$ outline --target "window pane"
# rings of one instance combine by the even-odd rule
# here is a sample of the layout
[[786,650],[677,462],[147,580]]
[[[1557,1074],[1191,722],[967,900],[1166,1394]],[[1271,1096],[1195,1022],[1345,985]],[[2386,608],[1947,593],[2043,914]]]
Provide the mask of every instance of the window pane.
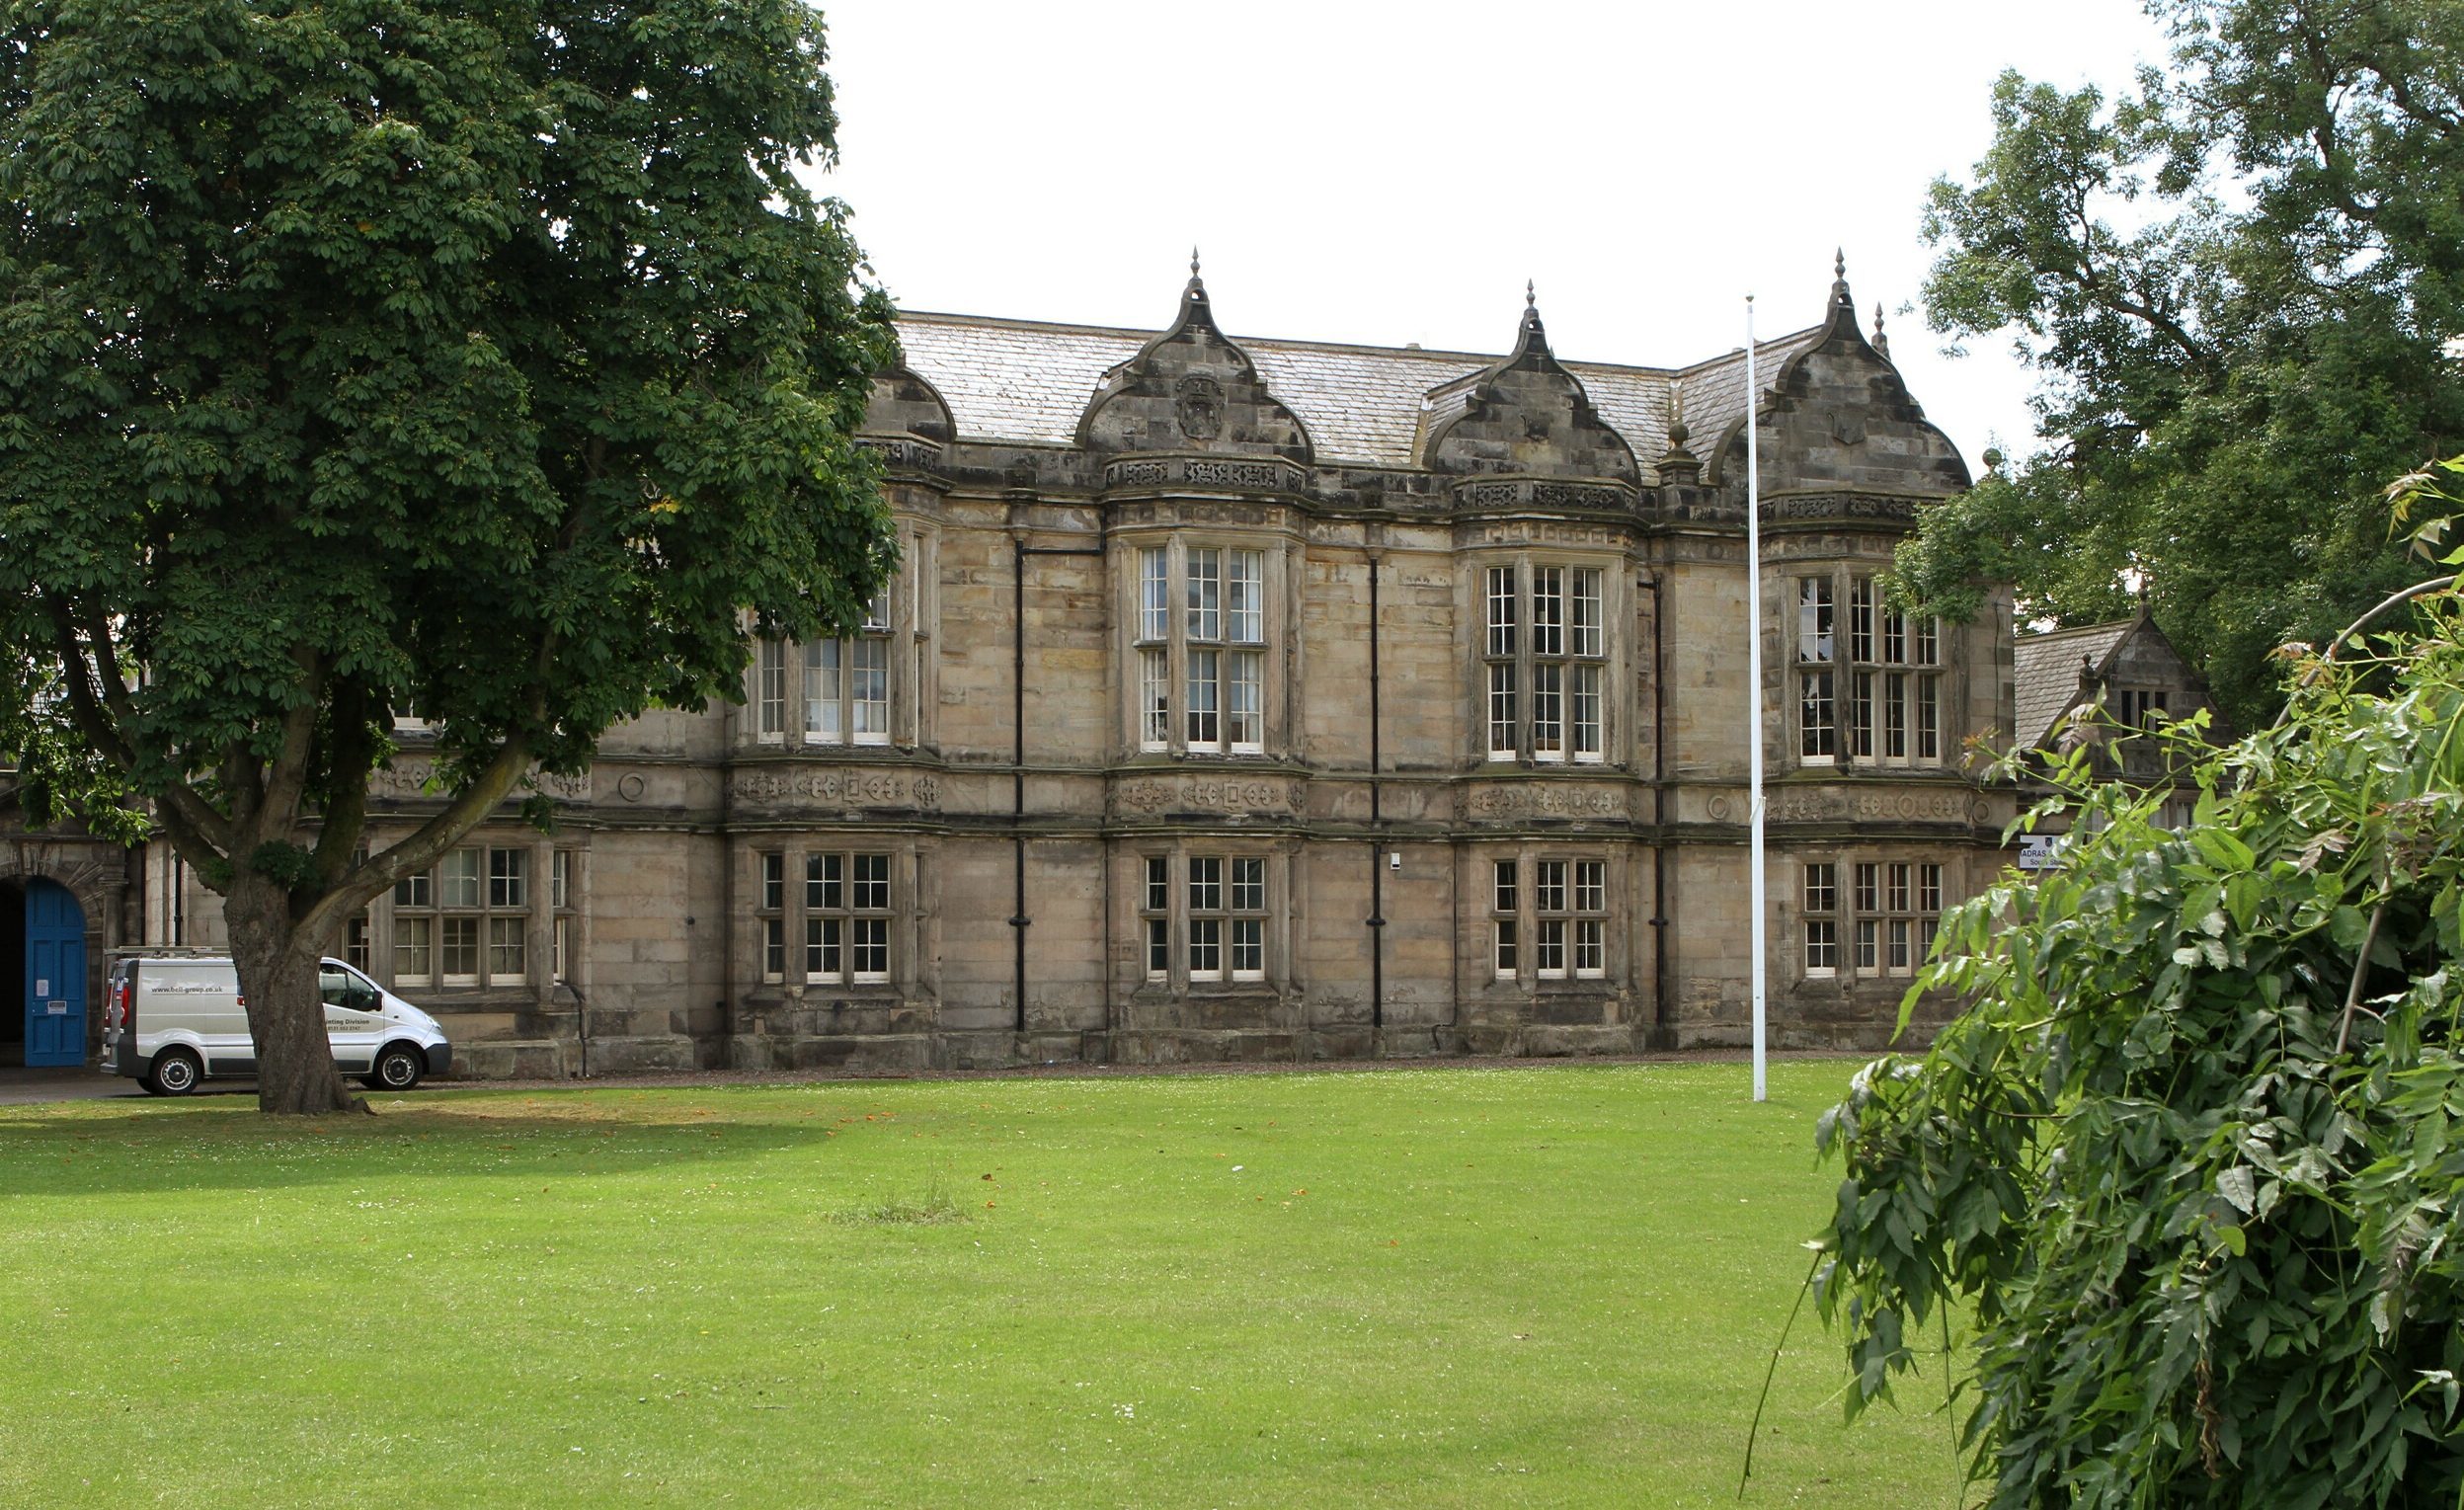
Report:
[[1916,676],[1916,759],[1931,760],[1940,758],[1940,717],[1938,676],[1928,675]]
[[862,628],[868,632],[877,633],[886,632],[891,626],[891,592],[886,586],[868,601]]
[[438,920],[440,969],[446,981],[475,982],[479,971],[479,919],[476,915],[446,916]]
[[1828,919],[1809,919],[1805,924],[1805,967],[1808,972],[1833,973],[1837,966],[1837,942],[1836,923]]
[[518,909],[526,907],[526,850],[507,847],[491,847],[488,851],[489,882],[488,880],[489,907]]
[[884,638],[869,638],[848,643],[851,660],[849,692],[852,733],[855,739],[871,742],[886,741],[889,734],[888,662],[889,642]]
[[1219,980],[1222,972],[1221,918],[1192,916],[1189,920],[1189,973],[1192,979]]
[[1515,912],[1518,907],[1517,862],[1512,860],[1494,861],[1493,911],[1503,913]]
[[1532,576],[1532,647],[1535,655],[1557,656],[1564,654],[1564,629],[1563,569],[1551,566],[1535,567]]
[[1881,615],[1881,640],[1880,661],[1891,664],[1904,664],[1906,660],[1906,616],[1897,610],[1884,610]]
[[427,908],[434,905],[433,873],[424,871],[404,877],[395,885],[394,898],[395,907]]
[[1880,911],[1879,866],[1874,863],[1861,862],[1855,866],[1856,888],[1856,906],[1860,912],[1871,913]]
[[1148,919],[1148,974],[1151,979],[1164,979],[1169,971],[1169,924],[1166,918],[1158,916]]
[[1940,665],[1940,619],[1927,615],[1916,620],[1913,625],[1915,645],[1913,661],[1922,667]]
[[850,964],[853,979],[859,982],[879,982],[888,980],[888,919],[860,917],[851,920],[853,936]]
[[1235,978],[1259,978],[1262,974],[1263,952],[1262,948],[1263,922],[1256,918],[1236,918],[1232,920],[1232,969]]
[[1879,925],[1877,921],[1868,919],[1857,922],[1856,934],[1857,968],[1862,972],[1871,972],[1879,969]]
[[1493,963],[1494,973],[1501,978],[1511,978],[1518,970],[1517,947],[1517,923],[1510,919],[1498,919],[1494,925]]
[[853,856],[853,909],[861,911],[887,911],[890,907],[890,857],[886,854],[858,854]]
[[1229,674],[1227,685],[1229,738],[1235,748],[1257,749],[1262,746],[1262,656],[1255,652],[1233,652],[1227,655]]
[[805,974],[808,981],[832,983],[841,980],[843,972],[843,919],[833,916],[807,917],[805,928]]
[[1855,673],[1855,692],[1852,700],[1853,750],[1856,758],[1871,759],[1874,751],[1872,705],[1874,696],[1874,673],[1861,670]]
[[1580,919],[1574,923],[1574,966],[1576,975],[1595,977],[1603,975],[1605,962],[1604,937],[1604,924],[1596,919]]
[[1212,748],[1219,744],[1219,668],[1221,652],[1193,649],[1188,654],[1188,698],[1187,741],[1192,746]]
[[559,849],[552,852],[551,869],[551,908],[562,911],[572,906],[572,875],[574,864],[574,850]]
[[551,920],[552,955],[551,970],[555,979],[562,981],[569,980],[573,960],[572,939],[574,917],[560,916]]
[[1259,857],[1239,857],[1232,861],[1232,910],[1238,912],[1263,912],[1265,908],[1264,881],[1264,859]]
[[372,953],[368,915],[363,912],[349,919],[346,932],[345,957],[348,962],[364,973],[372,969],[370,962]]
[[1146,908],[1150,911],[1159,913],[1167,912],[1169,907],[1168,857],[1160,855],[1148,856],[1146,863]]
[[1539,912],[1559,913],[1566,911],[1566,894],[1567,862],[1560,860],[1542,860],[1535,864],[1535,907]]
[[1256,551],[1232,551],[1230,555],[1229,596],[1228,603],[1230,618],[1228,638],[1238,643],[1263,644],[1263,555]]
[[756,694],[758,706],[758,732],[761,738],[775,739],[782,736],[786,723],[786,665],[784,644],[776,639],[765,637],[759,641],[757,662]]
[[1833,863],[1807,863],[1803,868],[1803,911],[1810,914],[1833,912],[1836,908],[1836,872]]
[[526,938],[527,918],[519,915],[489,917],[489,974],[492,981],[518,981],[526,975]]
[[1581,912],[1605,912],[1604,862],[1597,860],[1585,860],[1574,863],[1574,909]]
[[766,851],[759,856],[759,895],[758,907],[762,910],[775,911],[783,908],[784,880],[784,854]]
[[1943,908],[1943,866],[1937,863],[1927,863],[1919,866],[1919,877],[1917,907],[1919,911],[1928,914],[1939,914]]
[[1487,625],[1487,654],[1492,657],[1511,656],[1516,653],[1517,610],[1514,570],[1510,567],[1491,567],[1486,572]]
[[1189,884],[1188,893],[1191,912],[1223,912],[1223,862],[1220,856],[1191,856],[1188,862]]
[[1518,751],[1516,668],[1510,661],[1489,665],[1489,746],[1491,756],[1511,758]]
[[1139,637],[1142,641],[1160,642],[1168,638],[1168,590],[1165,549],[1150,547],[1140,551],[1141,573]]
[[1888,968],[1895,972],[1904,972],[1911,968],[1910,951],[1910,920],[1903,918],[1893,918],[1888,921]]
[[1835,745],[1832,672],[1823,670],[1800,672],[1800,755],[1806,757],[1829,757],[1835,754]]
[[425,916],[407,917],[397,916],[394,920],[394,974],[398,984],[425,985],[433,978],[434,919]]
[[481,853],[477,847],[449,850],[438,867],[438,883],[443,906],[475,908],[481,906]]
[[[1563,731],[1562,663],[1539,662],[1534,665],[1534,682],[1532,702],[1533,754],[1538,758],[1560,758],[1563,754]],[[1536,624],[1535,637],[1540,633]]]
[[1887,867],[1887,910],[1894,913],[1905,913],[1911,911],[1910,877],[1911,867],[1904,863],[1894,863]]
[[1566,922],[1560,918],[1543,918],[1537,925],[1535,959],[1536,973],[1543,978],[1560,978],[1566,973],[1565,942]]
[[1143,748],[1155,751],[1166,747],[1169,736],[1169,688],[1166,650],[1148,647],[1140,652],[1140,738]]
[[1572,572],[1573,655],[1585,657],[1599,657],[1605,654],[1602,590],[1603,572],[1597,568],[1580,568]]
[[1572,725],[1572,751],[1577,757],[1598,757],[1603,754],[1602,705],[1600,690],[1602,668],[1595,665],[1575,665],[1567,670],[1570,681]]
[[1190,640],[1216,641],[1221,639],[1221,600],[1222,551],[1216,548],[1190,549],[1186,563],[1186,635]]
[[1857,662],[1869,663],[1874,659],[1873,648],[1874,584],[1872,578],[1859,577],[1851,581],[1851,658]]
[[1809,663],[1829,663],[1834,659],[1832,582],[1827,578],[1800,578],[1798,582],[1798,660]]
[[836,743],[844,738],[842,718],[841,642],[834,639],[807,643],[805,650],[805,732],[809,739]]
[[1881,695],[1883,734],[1883,759],[1906,759],[1908,751],[1908,725],[1906,699],[1906,683],[1908,678],[1906,673],[1892,672],[1883,675]]

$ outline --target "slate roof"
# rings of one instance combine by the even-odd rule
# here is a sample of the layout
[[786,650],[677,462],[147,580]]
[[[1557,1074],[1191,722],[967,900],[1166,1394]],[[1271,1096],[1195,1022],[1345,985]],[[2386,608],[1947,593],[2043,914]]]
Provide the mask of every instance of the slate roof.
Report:
[[2020,748],[2032,749],[2044,746],[2057,720],[2075,703],[2080,690],[2080,672],[2083,658],[2100,669],[2140,621],[2132,619],[2017,636],[2014,646],[2015,679],[2015,731]]
[[[942,393],[962,440],[1061,445],[1073,443],[1082,411],[1109,369],[1130,358],[1156,333],[908,311],[897,322],[909,366]],[[1268,387],[1307,427],[1320,464],[1412,467],[1432,391],[1471,375],[1503,358],[1494,355],[1235,337]],[[1688,367],[1659,368],[1567,360],[1603,419],[1622,434],[1646,469],[1666,451],[1673,384],[1682,382],[1690,448],[1705,461],[1717,438],[1744,411],[1742,349]],[[1759,377],[1767,387],[1785,359],[1819,336],[1818,327],[1758,344]]]

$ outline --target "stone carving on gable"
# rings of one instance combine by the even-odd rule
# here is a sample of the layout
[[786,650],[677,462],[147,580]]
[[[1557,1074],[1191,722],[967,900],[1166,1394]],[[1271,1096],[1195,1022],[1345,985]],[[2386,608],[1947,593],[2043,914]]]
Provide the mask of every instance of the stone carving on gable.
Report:
[[1431,470],[1460,475],[1509,475],[1621,483],[1629,489],[1639,486],[1640,471],[1626,439],[1599,416],[1580,380],[1557,361],[1549,347],[1543,325],[1529,293],[1514,352],[1486,369],[1433,389],[1425,401],[1421,455]]
[[1181,434],[1188,439],[1201,442],[1213,440],[1221,435],[1223,394],[1222,385],[1214,376],[1201,372],[1190,372],[1183,375],[1176,384],[1175,411]]
[[1281,458],[1307,467],[1313,462],[1313,447],[1300,419],[1268,390],[1247,354],[1218,329],[1195,260],[1174,324],[1106,375],[1080,419],[1078,440],[1086,448],[1106,453],[1198,451]]

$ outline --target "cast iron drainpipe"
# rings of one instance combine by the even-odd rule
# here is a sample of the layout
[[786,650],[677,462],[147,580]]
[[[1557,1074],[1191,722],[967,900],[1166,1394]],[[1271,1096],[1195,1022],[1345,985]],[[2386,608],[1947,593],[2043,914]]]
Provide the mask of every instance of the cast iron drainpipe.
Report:
[[1366,920],[1372,946],[1373,997],[1373,1034],[1382,1034],[1384,993],[1383,981],[1383,929],[1388,923],[1383,914],[1383,887],[1384,861],[1380,772],[1382,767],[1381,723],[1381,679],[1379,630],[1380,608],[1380,558],[1374,553],[1368,557],[1369,595],[1370,779],[1372,885],[1372,912]]
[[1652,573],[1643,578],[1651,593],[1653,648],[1652,710],[1654,843],[1653,855],[1654,914],[1648,920],[1653,937],[1655,1033],[1665,1035],[1670,1027],[1670,983],[1667,971],[1667,943],[1669,923],[1665,903],[1667,834],[1665,829],[1665,685],[1667,663],[1664,573]]
[[1027,929],[1033,921],[1027,911],[1026,868],[1026,838],[1023,828],[1025,624],[1024,619],[1024,559],[1030,555],[1089,557],[1104,557],[1106,547],[1030,547],[1020,533],[1013,537],[1013,914],[1008,919],[1014,937],[1014,1031],[1023,1035],[1027,1026]]

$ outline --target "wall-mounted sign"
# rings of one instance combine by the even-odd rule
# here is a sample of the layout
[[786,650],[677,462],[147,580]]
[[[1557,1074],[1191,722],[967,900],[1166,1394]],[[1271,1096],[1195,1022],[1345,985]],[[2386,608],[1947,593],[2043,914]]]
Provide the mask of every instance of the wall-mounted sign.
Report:
[[2017,865],[2024,871],[2051,870],[2058,863],[2060,835],[2033,834],[2022,837]]
[[38,978],[35,984],[35,994],[40,997],[48,994],[50,983],[47,979]]

